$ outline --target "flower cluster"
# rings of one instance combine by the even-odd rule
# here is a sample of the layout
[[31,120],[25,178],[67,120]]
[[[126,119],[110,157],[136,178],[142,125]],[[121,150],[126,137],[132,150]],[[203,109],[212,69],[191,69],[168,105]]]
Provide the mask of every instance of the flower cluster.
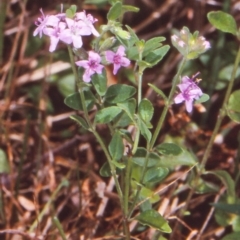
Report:
[[189,112],[193,111],[192,110],[193,104],[193,100],[195,100],[199,99],[199,97],[203,95],[203,93],[201,89],[199,87],[194,81],[192,77],[192,79],[188,78],[190,77],[184,76],[182,79],[180,84],[178,84],[179,90],[180,88],[180,93],[174,98],[174,102],[177,104],[182,102],[185,101],[186,110]]
[[190,33],[188,28],[184,27],[179,33],[180,34],[176,35],[174,34],[171,38],[173,45],[177,48],[180,53],[188,59],[194,59],[198,57],[198,56],[206,51],[211,47],[209,42],[203,37],[202,36],[198,36],[198,32],[197,31],[193,34]]
[[[85,71],[83,75],[83,81],[86,82],[90,82],[91,80],[91,76],[95,73],[101,74],[102,73],[103,65],[99,64],[101,63],[101,56],[97,53],[90,51],[89,54],[88,60],[81,60],[76,62],[76,65],[85,68]],[[113,74],[115,75],[118,71],[121,66],[126,67],[130,65],[130,60],[125,57],[125,49],[123,46],[119,46],[115,54],[115,52],[108,50],[105,53],[105,57],[108,62],[112,64],[113,64]]]
[[52,52],[56,49],[58,42],[61,41],[67,44],[72,44],[76,48],[81,48],[82,44],[82,36],[92,35],[99,36],[99,34],[93,25],[97,20],[90,14],[86,14],[85,11],[81,12],[77,12],[72,18],[68,18],[65,13],[60,13],[55,15],[45,16],[42,10],[40,10],[42,14],[35,23],[37,26],[33,34],[35,36],[39,34],[41,38],[43,34],[50,37],[50,46],[49,51]]

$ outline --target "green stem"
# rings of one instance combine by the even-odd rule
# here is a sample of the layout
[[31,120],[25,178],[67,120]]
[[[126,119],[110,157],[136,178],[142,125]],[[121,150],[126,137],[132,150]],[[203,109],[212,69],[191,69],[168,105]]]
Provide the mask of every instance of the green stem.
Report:
[[204,153],[201,164],[201,169],[203,169],[209,157],[214,141],[221,125],[223,119],[226,115],[226,106],[233,88],[234,81],[239,63],[240,61],[240,46],[235,60],[234,67],[232,72],[230,81],[227,89],[223,103],[219,113],[219,115],[215,126],[209,142],[205,152]]
[[124,214],[126,218],[128,214],[128,201],[130,186],[130,179],[131,169],[132,157],[129,157],[125,160],[127,161],[126,166],[124,180],[124,197],[123,195],[124,202]]
[[73,53],[71,48],[68,44],[68,50],[71,64],[73,73],[74,73],[75,80],[78,88],[78,92],[79,92],[82,105],[83,109],[83,113],[86,120],[89,126],[91,126],[91,124],[88,113],[85,102],[85,98],[84,93],[82,89],[82,83],[79,78],[77,70],[74,59]]
[[166,103],[155,130],[153,136],[149,145],[149,149],[152,149],[155,143],[161,129],[167,113],[170,106],[171,106],[173,97],[176,90],[177,85],[179,81],[180,76],[183,70],[185,64],[187,60],[184,57],[181,63],[178,71],[174,78],[172,87],[169,95],[168,100]]
[[102,149],[103,150],[109,164],[111,172],[115,182],[117,191],[120,199],[120,203],[122,208],[122,210],[124,205],[123,202],[123,194],[117,177],[116,172],[115,166],[113,165],[111,157],[104,143],[98,133],[94,130],[92,130],[92,132],[96,138],[100,145]]
[[142,173],[140,181],[140,185],[137,186],[137,191],[134,199],[133,204],[132,204],[128,214],[128,219],[130,219],[135,207],[139,197],[141,189],[142,189],[141,185],[143,184],[144,177],[146,172],[149,160],[149,153],[147,153],[146,160],[144,164]]

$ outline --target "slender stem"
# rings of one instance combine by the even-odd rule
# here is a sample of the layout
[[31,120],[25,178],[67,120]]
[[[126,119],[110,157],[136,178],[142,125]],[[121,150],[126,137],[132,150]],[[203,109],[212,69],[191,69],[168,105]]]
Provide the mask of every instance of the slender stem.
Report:
[[75,63],[73,53],[71,48],[68,44],[68,50],[71,64],[73,73],[74,73],[75,80],[78,88],[78,92],[79,92],[82,105],[83,109],[84,116],[89,126],[91,126],[91,124],[88,113],[85,102],[85,98],[84,93],[82,89],[81,84],[82,83],[79,78]]
[[92,130],[92,132],[96,138],[100,145],[102,149],[103,150],[109,164],[111,171],[113,177],[115,182],[117,191],[120,199],[121,206],[123,209],[124,204],[123,203],[123,195],[119,182],[117,178],[115,166],[113,165],[111,157],[104,143],[98,133],[94,130]]
[[141,70],[139,70],[138,75],[138,107],[142,99],[142,76],[143,74]]
[[126,159],[127,163],[126,161],[126,166],[124,180],[124,197],[123,195],[124,203],[124,212],[125,218],[128,214],[128,201],[130,186],[130,179],[131,169],[132,157],[129,157]]
[[215,138],[218,132],[221,125],[223,119],[226,115],[226,106],[233,88],[234,81],[239,63],[240,61],[240,46],[235,60],[234,67],[232,72],[230,81],[226,92],[225,97],[223,102],[222,107],[220,110],[218,118],[212,134],[209,142],[205,152],[204,153],[201,164],[201,169],[203,169],[204,168],[210,154]]
[[187,60],[185,59],[187,58],[183,58],[178,71],[174,78],[172,87],[169,95],[168,100],[166,103],[162,113],[160,117],[159,121],[155,130],[153,136],[149,145],[149,149],[152,149],[155,143],[161,129],[166,116],[168,110],[172,102],[173,97],[176,90],[177,85],[179,81],[180,76],[183,70],[185,64]]
[[143,169],[142,175],[140,181],[140,185],[137,186],[137,191],[133,202],[129,211],[128,215],[128,219],[130,219],[135,207],[139,197],[141,189],[142,189],[141,185],[142,185],[144,178],[147,168],[149,160],[149,153],[147,153],[146,159],[144,164]]

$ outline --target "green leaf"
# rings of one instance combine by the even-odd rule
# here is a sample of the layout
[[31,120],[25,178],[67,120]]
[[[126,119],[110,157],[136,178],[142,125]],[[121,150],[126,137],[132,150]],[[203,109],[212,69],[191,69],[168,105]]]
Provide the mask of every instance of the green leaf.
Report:
[[91,79],[92,80],[92,84],[93,84],[97,92],[100,96],[104,96],[106,92],[107,88],[107,81],[106,72],[104,69],[102,74],[94,74]]
[[109,151],[110,154],[113,160],[117,160],[116,161],[121,159],[123,155],[124,148],[124,144],[123,143],[122,138],[119,132],[117,132],[119,131],[115,132],[108,147]]
[[223,11],[211,11],[213,12],[209,12],[207,15],[209,22],[216,28],[224,32],[231,33],[234,35],[237,35],[237,25],[235,20],[230,14],[222,12]]
[[141,224],[149,226],[158,230],[162,232],[169,233],[171,233],[171,229],[166,220],[156,211],[152,209],[153,210],[148,210],[141,213],[136,218]]
[[122,3],[118,1],[109,9],[109,11],[107,15],[107,19],[113,21],[114,21],[120,17],[122,13]]
[[227,106],[227,113],[230,118],[234,121],[238,123],[240,123],[240,90],[237,90],[233,92],[230,96]]
[[149,83],[148,85],[158,94],[165,100],[163,101],[167,101],[167,97],[165,95],[162,91],[163,90],[161,90],[155,86]]
[[135,32],[132,28],[127,25],[126,26],[126,27],[130,35],[130,38],[127,42],[128,49],[132,47],[139,39]]
[[131,97],[136,93],[136,89],[133,87],[128,85],[122,84],[114,84],[116,85],[111,85],[107,90],[105,97],[105,100],[110,103],[118,103],[123,102]]
[[152,51],[156,49],[161,47],[162,45],[162,43],[160,42],[165,41],[166,38],[164,37],[155,37],[151,39],[147,41],[146,41],[143,53],[143,56],[146,56],[147,55]]
[[76,85],[75,81],[74,76],[73,74],[69,74],[59,78],[56,83],[57,83],[57,85],[58,89],[63,96],[66,97],[71,94],[73,94],[76,90]]
[[239,240],[239,232],[235,232],[228,234],[224,236],[221,240]]
[[[74,93],[65,98],[64,103],[69,107],[75,110],[83,110],[82,104],[81,101],[80,94],[81,93],[77,92],[75,93]],[[90,90],[86,91],[84,91],[85,101],[86,106],[87,110],[91,110],[94,105],[95,101],[95,97],[94,96]]]
[[219,178],[225,186],[228,194],[228,203],[234,203],[235,201],[236,196],[235,189],[235,184],[229,173],[223,170],[218,170],[214,171],[208,171],[204,173],[207,174],[213,174]]
[[201,97],[194,102],[195,103],[202,103],[208,101],[210,97],[209,96],[209,95],[204,93]]
[[77,115],[73,115],[69,117],[76,122],[85,129],[88,130],[89,128],[89,127],[86,121],[81,117]]
[[169,169],[168,168],[156,167],[158,168],[155,167],[148,169],[145,174],[144,177],[143,183],[145,184],[149,182],[154,182],[152,183],[158,182],[158,183],[162,181],[168,174],[169,173]]
[[96,116],[95,117],[95,122],[100,123],[108,123],[116,118],[118,114],[120,114],[122,110],[119,107],[115,106],[110,106],[112,107],[108,107],[101,110],[97,112]]
[[170,48],[169,44],[164,46],[155,50],[151,52],[146,56],[144,60],[149,63],[150,63],[152,67],[153,66],[157,64],[157,63],[161,61],[166,54]]
[[143,200],[147,198],[151,201],[149,202],[152,203],[152,204],[158,202],[160,199],[160,197],[151,190],[145,187],[142,187],[140,193],[140,199]]
[[156,150],[160,153],[164,155],[172,155],[176,156],[182,153],[183,152],[182,148],[181,148],[177,145],[173,143],[163,143],[161,144],[157,146],[156,145]]
[[124,5],[123,4],[122,9],[124,13],[127,12],[139,12],[139,8],[129,5]]
[[127,166],[123,163],[121,163],[116,161],[112,161],[112,162],[116,167],[120,169],[123,169]]
[[139,114],[142,120],[146,123],[150,122],[152,118],[154,111],[154,109],[151,102],[147,99],[142,99],[142,100],[139,105]]
[[147,141],[148,142],[150,142],[151,141],[152,135],[148,128],[148,127],[145,122],[142,122],[144,121],[140,118],[138,118],[138,126],[140,130],[141,133]]
[[[145,165],[145,161],[147,160],[147,150],[145,148],[139,147],[133,157],[133,159],[132,157],[134,163],[142,167]],[[157,153],[150,152],[148,155],[148,162],[147,167],[152,167],[158,165],[161,160],[160,159],[159,155],[155,154]]]
[[217,210],[218,209],[225,211],[229,213],[235,214],[240,216],[240,204],[229,204],[221,202],[217,203],[211,203],[210,205],[214,206]]
[[11,172],[10,171],[9,163],[8,162],[6,153],[1,149],[0,150],[0,174],[7,173]]
[[109,162],[105,162],[101,168],[100,171],[100,175],[103,177],[108,177],[112,176],[110,167],[108,163]]
[[161,160],[158,165],[158,166],[165,167],[174,168],[178,166],[182,166],[184,165],[188,166],[192,166],[196,164],[196,159],[191,153],[186,150],[183,149],[183,152],[180,154],[176,156],[172,155],[165,155],[161,156]]
[[117,106],[123,110],[134,123],[134,116],[136,108],[136,100],[132,98],[124,102],[120,103],[117,104]]

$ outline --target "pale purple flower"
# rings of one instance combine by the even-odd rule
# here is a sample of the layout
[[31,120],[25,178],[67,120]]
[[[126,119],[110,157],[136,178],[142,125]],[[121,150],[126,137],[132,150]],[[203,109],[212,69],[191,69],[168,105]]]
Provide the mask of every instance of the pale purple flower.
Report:
[[81,36],[87,35],[91,35],[91,28],[88,26],[82,21],[76,21],[72,19],[68,18],[66,18],[66,22],[68,27],[70,31],[70,35],[72,40],[73,46],[76,48],[81,48],[82,44],[82,38]]
[[91,80],[91,76],[95,73],[101,74],[104,66],[100,64],[101,60],[101,58],[99,54],[92,51],[89,51],[89,56],[88,60],[82,60],[75,62],[77,66],[79,66],[85,68],[85,71],[83,75],[83,81],[86,82],[90,82]]
[[51,27],[49,27],[45,28],[45,32],[44,33],[50,37],[50,46],[49,51],[52,52],[55,50],[57,45],[59,41],[60,40],[68,44],[71,44],[72,42],[71,34],[69,29],[66,29],[67,26],[65,22],[59,22],[57,26],[53,28]]
[[185,75],[182,79],[180,84],[178,84],[179,90],[180,88],[180,93],[174,98],[174,102],[177,104],[182,102],[185,101],[185,104],[187,112],[191,112],[192,110],[193,105],[193,101],[199,99],[199,98],[203,93],[201,89],[198,86],[193,80],[186,76]]
[[87,14],[87,16],[85,11],[82,12],[76,13],[76,20],[80,22],[82,22],[87,26],[89,27],[92,34],[97,37],[99,36],[99,34],[93,25],[94,23],[98,21],[96,18],[94,18],[91,14]]
[[42,15],[43,16],[39,17],[35,23],[35,24],[37,27],[33,33],[33,36],[35,36],[39,34],[39,35],[41,39],[43,32],[45,35],[45,29],[50,26],[55,27],[59,22],[60,21],[59,18],[53,15],[47,16],[49,15],[45,16],[42,9],[40,9],[40,11]]
[[129,59],[125,57],[125,48],[123,46],[119,46],[119,47],[116,53],[113,53],[115,52],[109,50],[105,52],[106,58],[107,61],[113,64],[114,68],[113,70],[113,74],[116,75],[117,72],[121,66],[126,67],[130,65],[130,61]]

